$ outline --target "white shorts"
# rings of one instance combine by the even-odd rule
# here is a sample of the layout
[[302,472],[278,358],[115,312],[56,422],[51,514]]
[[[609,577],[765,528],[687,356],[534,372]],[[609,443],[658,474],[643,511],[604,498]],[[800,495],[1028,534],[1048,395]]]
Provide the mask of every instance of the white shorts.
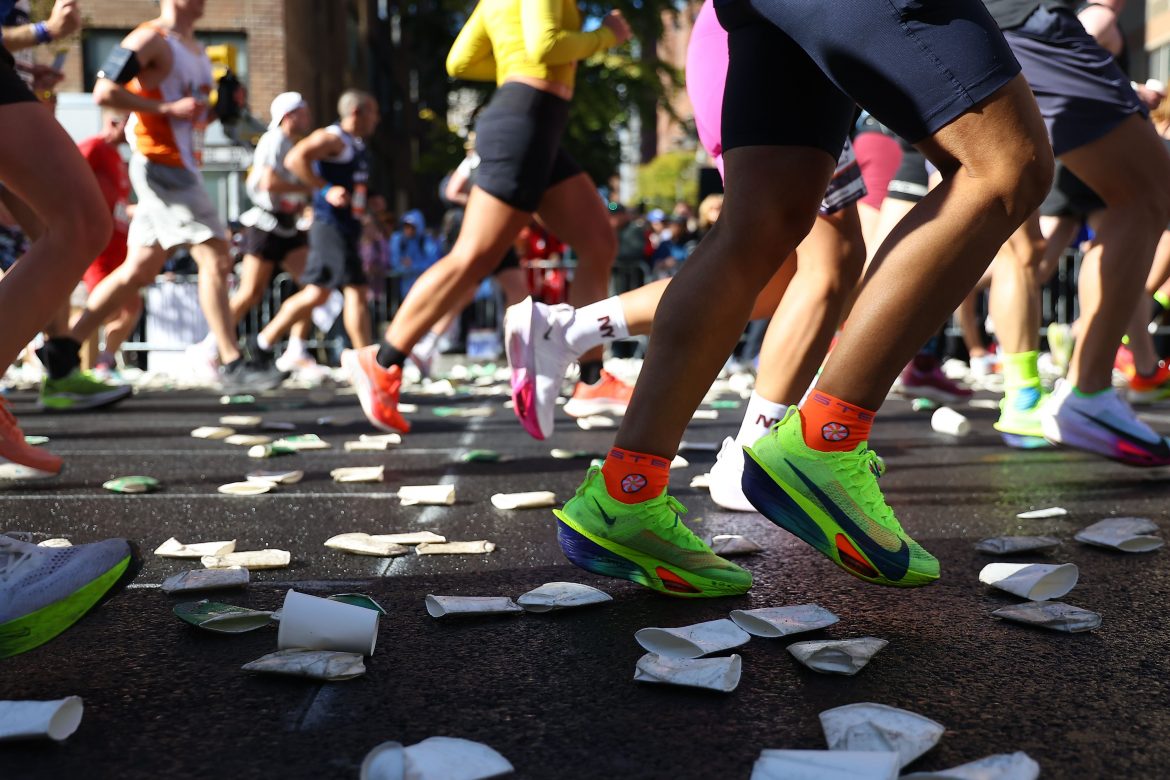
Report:
[[200,244],[216,238],[226,239],[227,231],[203,183],[201,175],[186,168],[167,166],[151,162],[141,155],[133,154],[129,166],[130,181],[138,200],[129,228],[128,245],[146,247],[159,246],[166,251],[179,246]]

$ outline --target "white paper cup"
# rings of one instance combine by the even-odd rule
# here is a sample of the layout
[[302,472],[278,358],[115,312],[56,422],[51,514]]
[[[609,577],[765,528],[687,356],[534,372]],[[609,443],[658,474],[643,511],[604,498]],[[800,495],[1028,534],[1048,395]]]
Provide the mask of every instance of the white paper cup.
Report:
[[358,653],[368,656],[373,654],[376,641],[379,615],[377,611],[288,590],[283,606],[278,634],[278,649],[311,649]]
[[455,486],[451,484],[442,484],[438,485],[424,485],[404,486],[399,489],[398,496],[402,505],[453,505],[455,501]]
[[948,407],[940,407],[932,414],[931,425],[936,432],[960,437],[968,435],[971,429],[970,422],[963,415]]
[[985,566],[980,572],[979,579],[984,583],[1031,601],[1044,601],[1064,596],[1077,584],[1079,569],[1073,564],[1068,563],[1059,565],[1043,564],[992,563]]
[[47,738],[57,741],[63,741],[75,732],[81,721],[83,713],[83,703],[81,697],[71,696],[64,699],[51,701],[0,701],[0,741]]
[[898,754],[881,751],[809,750],[783,750],[765,749],[754,765],[750,780],[897,780],[899,768]]
[[813,631],[835,624],[840,620],[837,616],[817,604],[803,604],[785,607],[761,608],[750,610],[735,610],[730,613],[730,618],[739,627],[753,636],[776,638],[798,633]]
[[712,653],[737,647],[749,641],[752,636],[727,619],[720,619],[677,628],[659,628],[655,627],[642,629],[635,633],[635,639],[642,647],[651,653],[670,658],[697,658]]

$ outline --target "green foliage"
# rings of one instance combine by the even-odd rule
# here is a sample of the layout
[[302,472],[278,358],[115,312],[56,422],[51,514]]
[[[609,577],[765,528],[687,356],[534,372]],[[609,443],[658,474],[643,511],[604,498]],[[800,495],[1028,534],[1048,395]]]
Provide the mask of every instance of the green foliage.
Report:
[[677,201],[681,200],[691,203],[697,202],[698,190],[698,180],[697,165],[694,153],[689,151],[677,151],[661,154],[650,162],[639,166],[637,177],[638,198],[646,202],[649,207],[661,208],[669,212]]

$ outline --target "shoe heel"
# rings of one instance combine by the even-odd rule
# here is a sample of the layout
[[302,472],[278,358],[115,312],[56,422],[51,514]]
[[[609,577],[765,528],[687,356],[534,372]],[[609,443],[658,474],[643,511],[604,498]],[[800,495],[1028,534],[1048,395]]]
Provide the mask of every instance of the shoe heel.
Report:
[[644,583],[649,579],[643,569],[632,562],[613,553],[569,526],[558,517],[557,526],[558,541],[566,557],[576,566],[599,575],[629,580],[638,583]]
[[741,484],[744,494],[751,504],[768,519],[820,551],[825,553],[830,547],[829,541],[818,526],[775,479],[756,459],[755,453],[745,447],[745,465]]

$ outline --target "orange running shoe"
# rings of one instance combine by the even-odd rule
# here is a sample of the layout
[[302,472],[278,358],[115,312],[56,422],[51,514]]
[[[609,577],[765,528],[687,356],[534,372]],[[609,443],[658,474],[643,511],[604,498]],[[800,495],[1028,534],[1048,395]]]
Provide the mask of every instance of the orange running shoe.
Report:
[[379,429],[389,432],[409,432],[411,425],[397,409],[402,379],[402,370],[400,366],[393,366],[387,369],[377,363],[378,344],[356,350],[346,350],[341,357],[342,367],[346,370],[359,398],[362,408],[370,423]]
[[565,403],[564,412],[573,417],[584,417],[607,414],[624,415],[634,388],[603,369],[601,373],[601,378],[596,384],[590,385],[578,381],[572,397]]
[[1170,397],[1170,370],[1165,363],[1160,361],[1152,375],[1146,377],[1135,370],[1126,372],[1128,383],[1128,400],[1133,404],[1145,404],[1154,403]]
[[51,477],[60,473],[63,464],[61,458],[31,445],[27,444],[24,436],[8,406],[7,401],[0,397],[0,479],[31,479]]

